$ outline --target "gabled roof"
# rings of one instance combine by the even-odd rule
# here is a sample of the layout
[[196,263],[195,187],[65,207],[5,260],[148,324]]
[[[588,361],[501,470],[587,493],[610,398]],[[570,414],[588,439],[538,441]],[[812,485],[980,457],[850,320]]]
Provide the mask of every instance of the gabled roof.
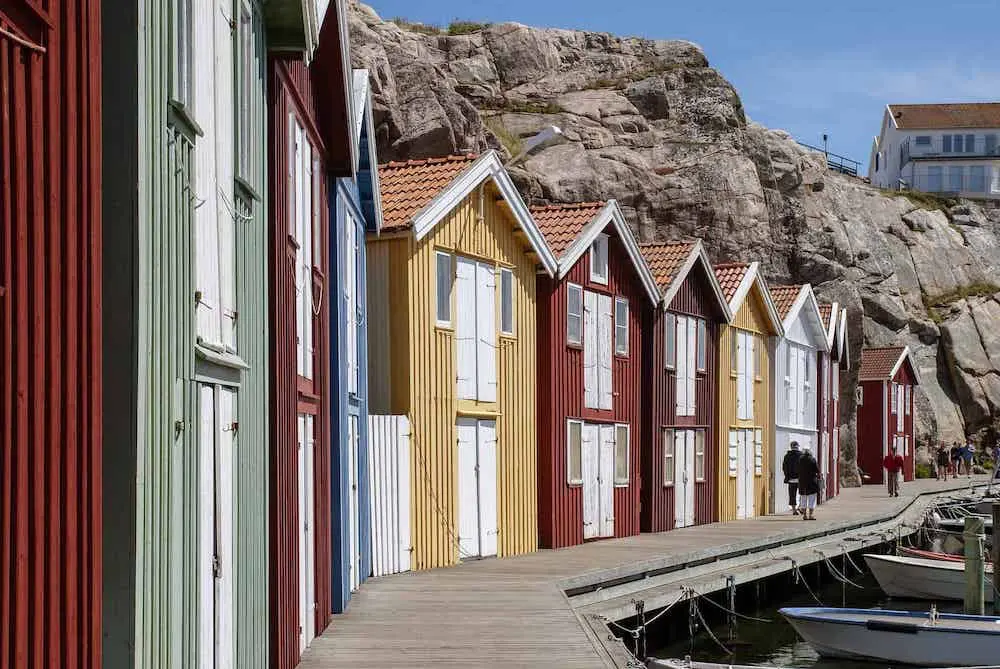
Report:
[[731,313],[735,315],[739,310],[755,283],[759,286],[764,303],[768,318],[776,334],[780,336],[784,335],[784,329],[767,285],[759,269],[759,262],[747,263],[723,263],[715,266],[715,272],[722,290],[728,301]]
[[[375,232],[380,232],[383,224],[383,218],[375,137],[374,130],[369,72],[367,69],[354,69],[353,74],[353,92],[354,130],[352,138],[358,148],[353,152],[356,156],[354,170],[356,175],[360,174],[362,160],[361,151],[365,143],[371,182],[372,204]],[[367,141],[363,142],[363,137],[367,137]]]
[[837,302],[831,303],[818,303],[818,306],[821,318],[825,331],[828,344],[831,351],[835,351],[834,344],[839,318],[838,312],[839,306]]
[[471,155],[393,162],[380,166],[380,172],[383,215],[383,232],[403,231],[412,228],[417,241],[422,239],[451,211],[478,186],[488,180],[492,180],[546,271],[551,276],[556,272],[556,261],[543,236],[503,165],[497,151],[491,150],[477,157]]
[[656,304],[660,296],[655,282],[649,268],[645,262],[630,228],[627,223],[616,200],[612,199],[605,203],[583,203],[563,205],[551,205],[531,208],[531,213],[557,260],[557,277],[561,279],[566,275],[592,245],[597,236],[611,225],[615,228],[651,301]]
[[796,319],[804,318],[805,327],[810,333],[817,349],[829,352],[830,346],[827,336],[827,332],[820,308],[810,284],[799,284],[797,285],[778,285],[771,287],[770,292],[785,332],[789,331]]
[[[850,369],[850,357],[849,340],[847,336],[847,312],[846,308],[840,308],[839,311],[836,340],[836,346],[840,356],[841,366],[846,369]],[[917,374],[916,366],[913,373]]]
[[918,370],[909,348],[905,346],[900,347],[886,347],[866,348],[862,350],[858,381],[890,381],[898,372],[905,360],[910,366],[917,384],[921,383]]
[[676,294],[692,269],[698,264],[702,266],[718,306],[724,316],[725,322],[731,322],[732,316],[728,302],[716,277],[701,240],[644,244],[640,246],[642,254],[650,269],[659,290],[662,294],[662,304],[664,309],[668,308]]
[[907,104],[887,104],[887,111],[897,129],[949,129],[982,128],[987,129],[1000,128],[1000,102],[982,102],[978,103]]

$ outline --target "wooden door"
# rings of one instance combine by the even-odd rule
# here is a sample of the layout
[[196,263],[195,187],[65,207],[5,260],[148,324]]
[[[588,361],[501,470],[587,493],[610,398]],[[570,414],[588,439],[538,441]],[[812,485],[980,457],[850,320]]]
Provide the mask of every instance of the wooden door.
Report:
[[675,467],[674,471],[675,527],[686,527],[694,524],[695,510],[695,473],[694,469],[695,451],[695,434],[693,430],[676,430],[674,436],[674,459]]
[[315,540],[314,533],[315,513],[313,449],[314,445],[313,415],[301,414],[298,418],[299,441],[298,446],[298,479],[299,587],[299,623],[300,627],[299,642],[300,650],[304,650],[315,636],[316,605],[315,586]]
[[348,516],[349,532],[349,555],[350,587],[351,591],[356,591],[360,584],[360,524],[359,495],[359,440],[358,417],[353,415],[349,417],[348,427],[349,475],[350,479]]
[[597,425],[584,423],[582,427],[581,441],[582,467],[582,473],[583,535],[585,540],[598,537],[601,529],[600,500],[600,465],[599,430]]
[[479,539],[480,535],[477,459],[478,440],[476,419],[462,418],[457,421],[456,427],[458,452],[457,456],[458,470],[458,512],[459,558],[476,557],[480,555]]
[[481,557],[497,555],[498,514],[497,505],[497,451],[496,424],[494,420],[479,420],[477,428],[477,497],[479,517],[479,540]]
[[613,493],[614,479],[615,425],[601,425],[599,429],[600,442],[599,451],[599,474],[598,478],[599,492],[599,517],[600,521],[598,534],[602,537],[614,537],[614,497]]

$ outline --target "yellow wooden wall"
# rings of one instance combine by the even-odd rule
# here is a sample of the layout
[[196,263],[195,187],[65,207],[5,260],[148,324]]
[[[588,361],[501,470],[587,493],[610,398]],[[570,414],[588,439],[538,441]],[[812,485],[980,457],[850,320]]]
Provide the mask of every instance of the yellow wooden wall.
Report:
[[[503,556],[533,551],[537,548],[536,431],[536,262],[515,223],[492,184],[487,186],[483,199],[483,221],[479,221],[480,198],[477,190],[463,201],[418,243],[412,235],[369,243],[369,280],[389,282],[385,289],[377,291],[389,300],[381,306],[369,305],[369,333],[388,326],[390,361],[370,359],[371,368],[386,378],[373,385],[373,390],[387,395],[389,413],[408,413],[411,424],[411,520],[414,570],[443,566],[458,562],[457,452],[456,420],[459,415],[497,420],[497,461],[498,555]],[[515,278],[515,337],[498,335],[498,402],[485,405],[457,399],[454,331],[435,326],[435,250],[446,250],[513,269]],[[384,347],[372,356],[386,355]]]
[[[768,508],[772,475],[771,451],[774,437],[771,385],[771,357],[773,353],[770,339],[775,333],[768,319],[764,300],[760,290],[760,284],[756,283],[735,315],[733,324],[721,326],[719,353],[719,404],[717,408],[718,444],[718,521],[735,520],[737,507],[737,478],[729,476],[728,465],[729,430],[734,429],[751,429],[760,428],[762,432],[763,466],[761,475],[755,477],[755,515],[764,515]],[[763,358],[758,358],[759,380],[755,380],[754,399],[754,418],[750,420],[737,420],[737,405],[736,377],[731,364],[732,335],[736,329],[755,333],[757,351],[764,351]]]

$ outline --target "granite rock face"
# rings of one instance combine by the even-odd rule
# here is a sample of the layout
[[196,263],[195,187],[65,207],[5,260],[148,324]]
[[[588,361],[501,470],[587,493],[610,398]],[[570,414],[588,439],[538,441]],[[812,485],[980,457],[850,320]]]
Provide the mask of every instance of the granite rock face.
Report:
[[[526,199],[537,204],[616,198],[642,241],[703,237],[713,260],[760,260],[770,282],[811,282],[822,300],[836,300],[848,308],[851,362],[856,363],[863,345],[907,344],[914,352],[923,383],[916,392],[918,456],[927,459],[926,445],[943,440],[993,438],[1000,423],[1000,293],[1000,211],[970,202],[931,204],[882,193],[859,180],[827,171],[823,155],[802,147],[783,131],[767,129],[747,119],[735,88],[710,65],[700,47],[687,41],[621,38],[605,33],[533,28],[515,23],[495,24],[467,34],[453,36],[380,19],[368,6],[353,4],[350,25],[354,65],[371,70],[380,161],[495,149],[508,157],[519,152],[523,140],[549,124],[561,127],[566,138],[509,168]],[[853,480],[856,364],[851,365],[842,385],[844,473],[846,482]]]

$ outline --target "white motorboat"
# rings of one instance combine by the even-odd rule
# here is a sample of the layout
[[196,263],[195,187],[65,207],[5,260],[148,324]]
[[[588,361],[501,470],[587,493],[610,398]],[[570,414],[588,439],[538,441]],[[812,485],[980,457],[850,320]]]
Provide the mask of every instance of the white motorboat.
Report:
[[800,636],[824,657],[872,661],[930,667],[953,667],[995,665],[1000,655],[1000,617],[897,611],[873,609],[847,609],[819,607],[781,608],[780,613],[786,618]]
[[[891,597],[940,601],[949,600],[963,600],[965,591],[965,561],[951,561],[905,556],[865,554],[864,558],[883,591]],[[993,602],[993,589],[987,581],[985,591],[985,601]],[[992,565],[987,564],[985,573],[989,579],[992,574]]]

